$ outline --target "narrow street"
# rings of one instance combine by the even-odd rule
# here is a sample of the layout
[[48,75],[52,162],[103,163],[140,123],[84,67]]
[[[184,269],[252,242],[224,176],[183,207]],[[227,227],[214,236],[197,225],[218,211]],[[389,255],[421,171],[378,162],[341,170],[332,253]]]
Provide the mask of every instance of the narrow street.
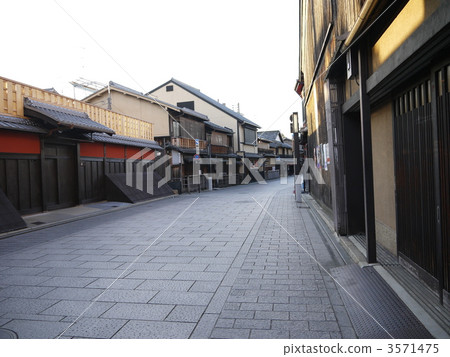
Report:
[[319,229],[308,207],[294,202],[291,179],[286,186],[276,181],[263,185],[254,184],[170,198],[103,215],[0,240],[0,327],[13,331],[21,338],[320,338],[357,338],[336,283],[319,265],[328,270],[348,264]]

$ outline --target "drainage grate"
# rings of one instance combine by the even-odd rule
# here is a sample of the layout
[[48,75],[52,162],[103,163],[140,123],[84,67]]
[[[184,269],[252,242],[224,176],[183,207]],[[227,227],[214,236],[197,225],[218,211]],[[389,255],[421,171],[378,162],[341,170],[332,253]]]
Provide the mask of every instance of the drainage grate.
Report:
[[37,221],[36,222],[32,222],[31,224],[36,225],[40,225],[45,224],[45,222]]
[[13,331],[8,329],[0,328],[0,339],[16,339],[18,338],[17,334]]
[[396,339],[428,339],[433,337],[428,331],[390,287],[378,274],[373,267],[368,267],[362,268],[355,264],[345,266],[331,269],[332,274],[336,279],[368,312],[367,314],[344,290],[339,289],[340,293],[353,325],[358,338],[379,339],[391,338],[374,320],[374,319]]

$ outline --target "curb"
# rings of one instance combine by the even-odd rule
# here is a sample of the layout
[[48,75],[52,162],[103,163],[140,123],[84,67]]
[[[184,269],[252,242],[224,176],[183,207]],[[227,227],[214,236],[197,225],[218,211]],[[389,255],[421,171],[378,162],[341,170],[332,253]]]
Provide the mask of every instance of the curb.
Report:
[[[434,337],[440,339],[448,339],[450,337],[421,305],[418,301],[415,300],[407,290],[403,288],[400,284],[384,267],[379,264],[367,264],[363,247],[351,236],[338,236],[335,232],[334,234],[340,245],[346,252],[350,256],[353,261],[361,267],[372,265],[376,271],[386,283],[390,286],[403,302]],[[322,220],[324,225],[328,226],[329,229],[333,226],[332,222],[320,208],[312,196],[307,204],[315,213],[314,218],[318,220]],[[333,230],[329,230],[333,233]]]
[[161,197],[139,202],[125,206],[115,207],[110,209],[100,210],[97,212],[88,213],[78,216],[49,223],[44,224],[34,227],[29,227],[22,229],[10,232],[0,234],[0,240],[23,234],[24,234],[40,230],[73,222],[85,219],[119,211],[124,210],[135,207],[166,199],[178,197],[178,194]]

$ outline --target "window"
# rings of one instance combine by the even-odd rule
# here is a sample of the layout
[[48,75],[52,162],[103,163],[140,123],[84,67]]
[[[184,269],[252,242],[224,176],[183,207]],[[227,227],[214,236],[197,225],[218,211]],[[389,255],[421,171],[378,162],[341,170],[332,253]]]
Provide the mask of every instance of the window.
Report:
[[170,92],[173,91],[174,87],[173,89],[173,85],[170,85],[166,86],[166,92]]
[[256,131],[252,129],[248,128],[244,128],[244,143],[250,145],[257,145],[256,138]]
[[180,137],[180,125],[177,121],[173,120],[172,123],[172,136],[175,137]]
[[180,117],[181,131],[181,137],[190,138],[192,138],[204,140],[205,138],[205,127],[203,123],[195,121],[196,120],[189,119],[182,117],[181,119]]
[[186,102],[179,102],[178,101],[177,106],[181,108],[185,108],[193,110],[195,110],[195,108],[194,101],[190,101]]

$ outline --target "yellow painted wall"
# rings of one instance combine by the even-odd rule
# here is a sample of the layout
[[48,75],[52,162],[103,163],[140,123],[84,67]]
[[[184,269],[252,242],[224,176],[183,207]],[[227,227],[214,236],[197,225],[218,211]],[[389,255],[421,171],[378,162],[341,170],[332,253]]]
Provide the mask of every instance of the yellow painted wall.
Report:
[[[173,91],[167,92],[165,86],[164,86],[151,94],[153,96],[168,103],[175,105],[179,102],[194,101],[195,103],[195,111],[207,115],[211,122],[219,125],[225,127],[232,129],[235,133],[233,136],[233,145],[236,152],[238,150],[237,133],[237,120],[211,105],[201,100],[196,96],[174,84]],[[240,136],[241,141],[243,141],[243,131],[241,127]],[[240,150],[243,150],[242,145]],[[254,152],[252,149],[250,152]]]
[[372,112],[371,119],[373,154],[374,191],[375,205],[376,231],[377,241],[396,255],[396,223],[395,200],[395,180],[394,173],[392,111],[392,105],[389,103]]
[[[111,101],[112,111],[137,118],[153,124],[153,136],[169,136],[169,123],[168,119],[169,117],[167,111],[162,108],[157,104],[141,99],[112,90],[111,93]],[[90,103],[99,106],[103,108],[107,108],[108,102],[108,93],[106,92],[101,95],[93,98],[88,102]]]
[[439,0],[410,0],[372,48],[372,71],[375,72],[401,45],[440,5],[441,1]]
[[128,115],[134,116],[148,122],[154,123],[154,137],[163,136],[169,136],[169,117],[168,112],[159,105],[133,96],[127,95],[114,91],[112,91],[112,109],[119,112],[128,112]]
[[258,148],[268,150],[270,149],[270,143],[258,140]]

